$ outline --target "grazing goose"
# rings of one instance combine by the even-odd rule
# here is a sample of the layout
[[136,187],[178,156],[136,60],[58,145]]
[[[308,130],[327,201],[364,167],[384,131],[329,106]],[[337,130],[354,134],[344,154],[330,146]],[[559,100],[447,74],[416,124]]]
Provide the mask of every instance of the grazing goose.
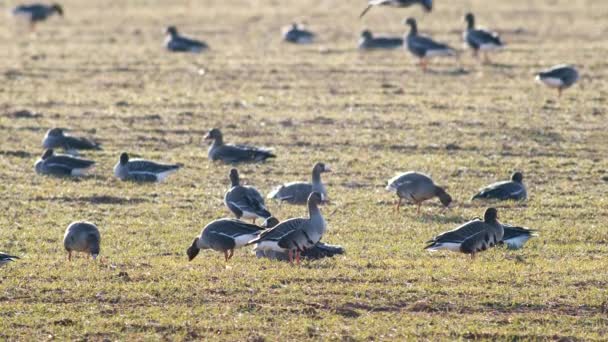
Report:
[[398,199],[396,209],[398,212],[403,199],[416,205],[417,205],[417,213],[419,213],[422,202],[437,196],[444,206],[448,207],[452,201],[451,196],[441,187],[437,186],[429,176],[418,172],[410,171],[398,175],[389,180],[386,190],[397,193]]
[[322,197],[320,193],[312,192],[308,199],[308,204],[309,218],[293,218],[282,222],[270,229],[261,233],[259,237],[250,241],[248,244],[256,244],[256,250],[270,250],[283,253],[287,252],[289,261],[293,263],[294,251],[296,261],[299,265],[300,257],[302,252],[315,246],[320,240],[327,228],[325,221],[318,206],[322,201]]
[[70,261],[72,257],[72,252],[81,252],[89,254],[95,259],[96,259],[100,252],[100,246],[101,240],[99,230],[95,224],[84,221],[78,221],[70,224],[65,231],[64,240],[64,246],[68,254],[68,260]]
[[19,257],[10,255],[5,253],[0,252],[0,267],[1,267],[10,262],[20,259]]
[[28,21],[30,26],[30,30],[34,31],[36,23],[44,21],[54,14],[57,13],[60,17],[64,14],[62,6],[58,4],[53,4],[49,5],[43,4],[33,4],[29,5],[20,5],[14,8],[12,12],[15,17],[19,17],[24,19]]
[[284,41],[297,44],[308,44],[312,43],[315,37],[315,34],[305,29],[297,23],[292,23],[291,25],[283,28],[282,30],[282,34]]
[[476,253],[483,251],[494,246],[503,241],[504,233],[503,225],[498,220],[498,216],[496,208],[487,208],[484,214],[484,220],[475,219],[460,226],[455,229],[441,234],[426,243],[429,244],[424,248],[430,251],[434,251],[444,249],[470,254],[473,259]]
[[471,13],[467,13],[464,18],[467,24],[467,28],[463,33],[463,39],[472,50],[473,52],[473,56],[477,58],[480,50],[484,55],[484,62],[489,63],[491,62],[488,55],[488,52],[502,48],[503,44],[498,34],[495,32],[488,31],[483,29],[475,28],[475,16]]
[[481,189],[478,193],[473,196],[471,200],[482,199],[512,200],[525,200],[527,197],[527,193],[526,188],[523,182],[523,174],[520,172],[514,172],[511,176],[511,181],[504,181],[491,184]]
[[175,26],[169,26],[166,30],[166,36],[164,44],[167,50],[174,52],[190,52],[199,53],[204,50],[208,49],[208,45],[204,42],[196,40],[180,35],[177,30]]
[[361,36],[358,47],[362,50],[387,49],[392,49],[399,48],[403,46],[403,39],[398,37],[374,37],[371,31],[365,29],[361,34]]
[[46,149],[40,159],[35,162],[35,169],[36,173],[44,175],[61,176],[79,176],[84,175],[89,168],[95,164],[94,161],[77,158],[67,155],[55,155],[53,149]]
[[433,7],[433,0],[368,0],[368,6],[364,9],[360,15],[360,18],[364,16],[372,7],[377,6],[382,6],[403,7],[408,7],[417,4],[421,5],[426,12],[431,12]]
[[558,65],[549,69],[539,72],[536,76],[536,81],[542,83],[551,88],[556,88],[558,91],[558,97],[561,97],[562,91],[570,87],[578,81],[579,77],[579,73],[573,66],[567,65]]
[[225,144],[223,141],[223,136],[220,130],[216,128],[212,128],[205,137],[206,140],[214,140],[208,151],[208,158],[213,161],[221,160],[226,163],[253,162],[257,162],[264,161],[269,158],[273,158],[277,157],[271,152],[271,149],[242,145]]
[[119,162],[114,167],[114,175],[118,178],[123,181],[152,182],[161,182],[169,175],[177,171],[181,166],[177,164],[162,164],[142,159],[130,159],[128,153],[124,152],[120,154]]
[[404,23],[410,26],[410,30],[405,39],[407,48],[415,57],[419,58],[419,63],[422,69],[426,70],[428,63],[428,58],[443,56],[456,56],[456,51],[446,44],[439,43],[434,41],[430,38],[418,34],[417,23],[414,18],[407,18]]
[[66,153],[74,155],[78,155],[78,150],[101,150],[101,146],[98,144],[85,138],[75,137],[64,133],[63,129],[59,128],[53,128],[48,130],[42,142],[43,149],[52,149],[63,148]]
[[231,188],[226,193],[224,199],[225,204],[231,212],[235,215],[237,219],[252,219],[254,223],[256,218],[268,219],[272,214],[266,209],[263,197],[255,187],[240,185],[238,169],[232,168],[229,175],[231,182]]
[[255,238],[264,230],[264,228],[235,219],[222,218],[211,222],[204,227],[200,235],[194,239],[191,245],[187,250],[187,254],[190,261],[194,259],[202,249],[212,249],[219,252],[223,252],[225,257],[226,262],[232,257],[235,249],[242,247]]
[[284,184],[277,187],[268,194],[267,198],[275,199],[281,202],[286,202],[292,204],[306,204],[309,196],[312,192],[316,192],[320,193],[324,202],[327,201],[327,190],[321,180],[321,173],[330,172],[332,171],[325,163],[317,162],[312,169],[312,183],[298,182],[293,182]]

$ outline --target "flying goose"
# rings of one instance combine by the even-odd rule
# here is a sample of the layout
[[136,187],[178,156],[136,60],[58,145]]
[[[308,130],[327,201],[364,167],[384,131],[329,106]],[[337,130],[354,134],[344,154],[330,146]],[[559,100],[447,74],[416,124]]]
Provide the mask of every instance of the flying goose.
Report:
[[43,149],[54,149],[61,148],[69,154],[78,155],[78,150],[101,150],[101,146],[98,144],[85,138],[77,137],[64,133],[64,130],[60,128],[53,128],[48,130],[42,142]]
[[46,149],[40,159],[36,161],[34,169],[35,168],[36,173],[44,175],[61,176],[79,176],[84,175],[89,168],[95,164],[94,161],[77,158],[67,155],[63,155],[59,154],[55,155],[53,149]]
[[502,48],[504,46],[498,34],[497,33],[478,28],[475,28],[475,16],[471,13],[467,13],[464,18],[467,24],[467,28],[463,33],[463,39],[472,50],[473,52],[473,56],[477,58],[480,50],[484,55],[484,62],[489,63],[491,62],[488,55],[489,52],[495,50]]
[[0,267],[1,267],[10,262],[15,260],[20,259],[19,257],[10,255],[5,253],[0,252]]
[[317,192],[312,192],[308,199],[308,204],[309,218],[294,218],[281,222],[272,228],[261,233],[260,236],[250,241],[248,244],[256,244],[255,249],[265,251],[270,250],[288,254],[289,261],[293,264],[294,254],[295,252],[295,262],[299,264],[301,253],[306,250],[314,247],[320,240],[327,228],[325,221],[318,206],[323,200],[322,195]]
[[44,21],[54,14],[58,14],[59,16],[63,16],[64,12],[62,6],[56,3],[50,5],[42,4],[20,5],[14,8],[12,14],[16,17],[22,18],[28,21],[30,26],[30,30],[34,31],[36,23]]
[[211,222],[204,227],[200,235],[194,239],[191,245],[187,250],[187,254],[190,261],[194,259],[202,249],[212,249],[219,252],[223,252],[225,257],[226,262],[232,257],[235,249],[242,247],[255,238],[264,230],[264,228],[235,219],[222,218]]
[[448,45],[433,41],[431,38],[424,36],[418,35],[417,23],[414,18],[409,18],[404,21],[404,24],[410,26],[410,32],[406,35],[405,40],[407,47],[411,54],[418,58],[420,66],[423,70],[427,70],[428,60],[429,58],[443,56],[456,56],[456,51]]
[[317,192],[321,194],[323,201],[328,201],[326,187],[321,180],[321,173],[330,172],[332,171],[325,163],[317,162],[312,169],[312,183],[298,182],[293,182],[284,184],[277,187],[268,194],[267,198],[275,199],[281,202],[286,202],[292,204],[306,204],[309,196],[312,192]]
[[429,176],[415,171],[410,171],[397,175],[389,180],[386,190],[397,193],[398,199],[396,209],[398,212],[403,199],[418,206],[417,213],[420,213],[421,203],[434,197],[438,197],[442,204],[446,207],[448,207],[452,201],[451,196],[441,187],[437,186]]
[[368,0],[368,6],[364,9],[360,15],[360,18],[364,16],[372,7],[377,6],[382,6],[403,7],[408,7],[417,4],[421,5],[426,12],[431,12],[433,7],[433,0]]
[[297,44],[308,44],[312,43],[315,37],[315,34],[305,29],[300,25],[296,23],[292,23],[292,24],[282,29],[282,34],[284,41]]
[[487,208],[484,214],[484,220],[474,219],[450,231],[445,232],[426,242],[429,244],[424,248],[430,251],[434,251],[444,249],[469,254],[474,258],[476,253],[483,251],[494,246],[502,241],[505,233],[503,226],[498,220],[497,208]]
[[526,187],[523,182],[523,173],[519,172],[514,172],[511,176],[511,180],[493,183],[481,189],[478,193],[473,196],[471,200],[482,199],[513,200],[525,200],[527,197]]
[[68,254],[68,260],[71,261],[72,256],[72,252],[82,252],[87,254],[91,254],[92,258],[95,260],[100,253],[100,247],[101,239],[98,227],[92,223],[84,221],[77,221],[70,224],[65,231],[64,240],[64,246]]
[[224,144],[223,140],[223,136],[221,132],[218,128],[212,128],[205,137],[206,140],[214,140],[208,151],[208,158],[213,161],[221,160],[226,163],[253,162],[259,162],[264,161],[269,158],[275,158],[276,156],[272,153],[270,149],[243,145]]
[[365,30],[361,32],[361,36],[358,47],[362,50],[385,49],[392,49],[399,48],[403,46],[403,39],[399,37],[386,37],[380,36],[375,38],[370,30]]
[[164,44],[166,49],[173,52],[190,52],[199,53],[203,51],[208,49],[208,45],[204,42],[196,40],[180,35],[177,30],[176,26],[169,26],[166,30],[166,36]]
[[169,175],[177,171],[181,166],[177,164],[162,164],[142,159],[130,159],[128,153],[124,152],[120,154],[119,162],[114,167],[114,175],[118,178],[123,181],[152,182],[159,182],[164,180]]
[[558,65],[549,69],[539,72],[536,76],[536,81],[542,83],[551,88],[556,88],[558,92],[558,97],[561,97],[562,91],[570,87],[577,82],[579,78],[579,74],[577,70],[573,66],[567,65]]
[[229,175],[231,182],[231,188],[225,193],[224,202],[230,211],[235,215],[237,219],[252,219],[254,223],[256,218],[268,219],[271,215],[270,212],[266,209],[263,197],[255,187],[240,185],[239,173],[237,169],[233,168],[230,171]]

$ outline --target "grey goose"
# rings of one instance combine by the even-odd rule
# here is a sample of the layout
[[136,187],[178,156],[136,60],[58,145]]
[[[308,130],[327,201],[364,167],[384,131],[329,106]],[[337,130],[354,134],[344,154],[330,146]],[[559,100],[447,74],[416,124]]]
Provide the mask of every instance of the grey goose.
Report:
[[313,166],[312,171],[311,183],[301,182],[294,182],[286,183],[277,187],[268,194],[267,198],[275,199],[281,202],[286,202],[292,204],[306,204],[309,196],[312,192],[317,192],[321,195],[324,202],[328,200],[326,188],[321,179],[321,174],[324,173],[331,172],[329,166],[322,162],[318,162]]
[[54,14],[58,14],[59,16],[63,16],[64,12],[62,6],[58,4],[54,3],[49,5],[45,4],[39,4],[19,5],[13,9],[12,13],[15,17],[22,18],[28,21],[30,26],[30,30],[34,30],[36,23],[41,22],[46,20]]
[[561,97],[563,90],[567,89],[573,85],[577,82],[579,78],[579,74],[576,68],[570,65],[558,65],[540,72],[536,76],[536,81],[542,83],[551,88],[556,88],[558,92],[558,97]]
[[490,63],[488,52],[500,49],[504,46],[498,34],[494,32],[475,27],[475,16],[471,13],[467,13],[464,18],[467,26],[463,34],[463,38],[466,43],[473,52],[473,57],[478,57],[479,52],[484,53],[484,62]]
[[523,173],[519,172],[514,172],[509,181],[502,181],[491,184],[481,189],[478,193],[473,196],[471,200],[484,199],[507,200],[525,200],[527,197],[527,192],[525,184],[523,182]]
[[446,44],[439,43],[426,36],[419,35],[416,20],[413,18],[408,18],[403,23],[410,26],[410,30],[404,40],[408,51],[413,55],[419,59],[419,63],[423,71],[427,69],[429,58],[445,56],[455,56],[457,55],[455,50]]
[[78,155],[78,150],[101,150],[101,146],[97,143],[82,137],[76,137],[65,133],[63,129],[59,128],[53,128],[48,130],[42,142],[43,149],[55,149],[62,148],[67,154]]
[[374,36],[371,31],[367,30],[363,30],[360,37],[358,48],[362,50],[392,49],[399,48],[403,47],[403,39],[399,37],[394,37]]
[[266,208],[263,197],[255,187],[241,185],[238,170],[234,168],[230,170],[229,176],[231,183],[230,189],[225,193],[224,202],[227,208],[235,215],[237,219],[251,219],[255,223],[256,218],[266,219],[272,216]]
[[0,253],[0,267],[1,267],[10,262],[15,261],[20,258],[16,256],[11,255],[1,252]]
[[84,221],[77,221],[70,224],[65,231],[63,243],[64,243],[64,247],[68,253],[68,260],[71,260],[72,256],[72,252],[82,252],[91,255],[94,260],[100,253],[101,236],[98,227],[92,223]]
[[181,166],[177,164],[163,164],[142,159],[130,159],[129,155],[125,152],[120,154],[119,162],[114,167],[114,175],[118,178],[123,181],[150,182],[159,182],[164,180],[169,175],[175,172],[181,168]]
[[397,193],[398,199],[396,210],[398,211],[403,199],[418,206],[417,211],[419,213],[422,202],[437,197],[446,208],[451,204],[452,200],[451,196],[446,192],[444,188],[437,186],[429,176],[419,172],[409,171],[397,175],[389,180],[386,190]]
[[166,36],[164,44],[166,49],[173,52],[188,52],[199,53],[209,48],[205,42],[200,41],[180,35],[176,27],[174,26],[169,26],[166,30]]
[[368,0],[368,6],[364,9],[360,15],[360,18],[364,16],[372,7],[377,6],[405,7],[407,7],[418,4],[423,7],[426,12],[431,12],[433,8],[433,0]]
[[40,159],[35,162],[34,168],[37,174],[56,176],[83,176],[95,163],[94,161],[73,157],[68,155],[54,154],[54,149],[46,149]]
[[225,144],[223,140],[223,134],[218,128],[214,128],[209,131],[205,137],[206,140],[214,140],[208,150],[208,158],[213,161],[222,161],[226,163],[255,162],[259,162],[264,161],[269,158],[273,158],[277,157],[271,152],[271,149],[244,145]]
[[290,43],[299,44],[308,44],[312,43],[315,37],[315,34],[308,30],[307,30],[300,25],[296,23],[292,23],[292,24],[282,29],[282,34],[283,40]]

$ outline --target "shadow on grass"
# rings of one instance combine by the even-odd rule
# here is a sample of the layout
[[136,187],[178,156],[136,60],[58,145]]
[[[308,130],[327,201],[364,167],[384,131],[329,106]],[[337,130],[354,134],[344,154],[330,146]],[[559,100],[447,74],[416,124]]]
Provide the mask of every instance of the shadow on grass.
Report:
[[71,203],[80,203],[103,204],[116,204],[120,205],[125,204],[137,204],[147,202],[147,200],[142,198],[124,198],[112,196],[102,195],[92,195],[94,196],[82,197],[74,197],[56,196],[46,197],[38,196],[33,198],[33,201],[57,201]]

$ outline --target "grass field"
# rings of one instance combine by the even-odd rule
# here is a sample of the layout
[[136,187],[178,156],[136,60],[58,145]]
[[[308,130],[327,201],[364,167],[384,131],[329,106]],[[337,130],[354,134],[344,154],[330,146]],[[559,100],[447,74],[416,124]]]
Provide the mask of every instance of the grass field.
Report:
[[[357,18],[366,1],[309,0],[288,2],[253,0],[167,1],[64,1],[65,18],[42,23],[34,36],[16,28],[12,19],[6,18],[0,26],[0,249],[23,258],[0,269],[0,340],[248,340],[252,341],[317,340],[451,340],[455,339],[602,340],[608,335],[608,228],[607,67],[608,2],[601,0],[542,0],[536,1],[436,0],[436,11],[426,15],[417,7],[406,9],[374,8],[361,21]],[[229,214],[222,204],[230,166],[208,162],[204,135],[209,128],[222,127],[227,141],[274,147],[278,158],[267,163],[239,166],[242,178],[265,193],[280,182],[308,179],[312,163],[323,160],[336,171],[324,177],[333,203],[323,208],[330,228],[322,240],[345,246],[346,255],[298,266],[256,259],[248,249],[238,250],[227,268],[221,254],[206,250],[189,263],[184,251],[206,223]],[[468,201],[479,187],[507,177],[515,170],[523,171],[530,195],[527,203],[496,203],[502,221],[538,229],[541,233],[520,251],[490,250],[473,261],[461,254],[424,252],[424,240],[482,214],[487,204]],[[362,28],[400,35],[407,29],[401,23],[405,16],[417,16],[421,32],[461,48],[462,13],[474,10],[480,22],[500,32],[509,47],[494,57],[495,65],[479,65],[466,53],[458,60],[436,60],[427,74],[420,71],[411,57],[403,51],[362,53],[354,49]],[[69,128],[73,133],[98,138],[105,150],[84,155],[98,161],[92,176],[76,180],[37,176],[33,169],[45,130],[54,126]],[[437,200],[425,204],[419,216],[413,207],[394,213],[395,196],[384,191],[385,182],[397,171],[417,170],[431,174],[456,199],[453,208],[443,213]],[[121,150],[153,160],[184,163],[186,167],[160,185],[144,185],[118,181],[111,172]],[[68,264],[62,242],[64,230],[72,220],[91,220],[101,228],[103,264],[81,257]],[[558,101],[555,92],[534,83],[534,72],[557,63],[575,63],[584,77]],[[164,27],[170,24],[209,43],[212,51],[198,55],[170,54],[161,47]],[[309,47],[281,44],[280,27],[304,19],[320,38]],[[281,219],[307,214],[304,207],[269,204],[270,210]],[[17,3],[0,4],[4,12]]]

